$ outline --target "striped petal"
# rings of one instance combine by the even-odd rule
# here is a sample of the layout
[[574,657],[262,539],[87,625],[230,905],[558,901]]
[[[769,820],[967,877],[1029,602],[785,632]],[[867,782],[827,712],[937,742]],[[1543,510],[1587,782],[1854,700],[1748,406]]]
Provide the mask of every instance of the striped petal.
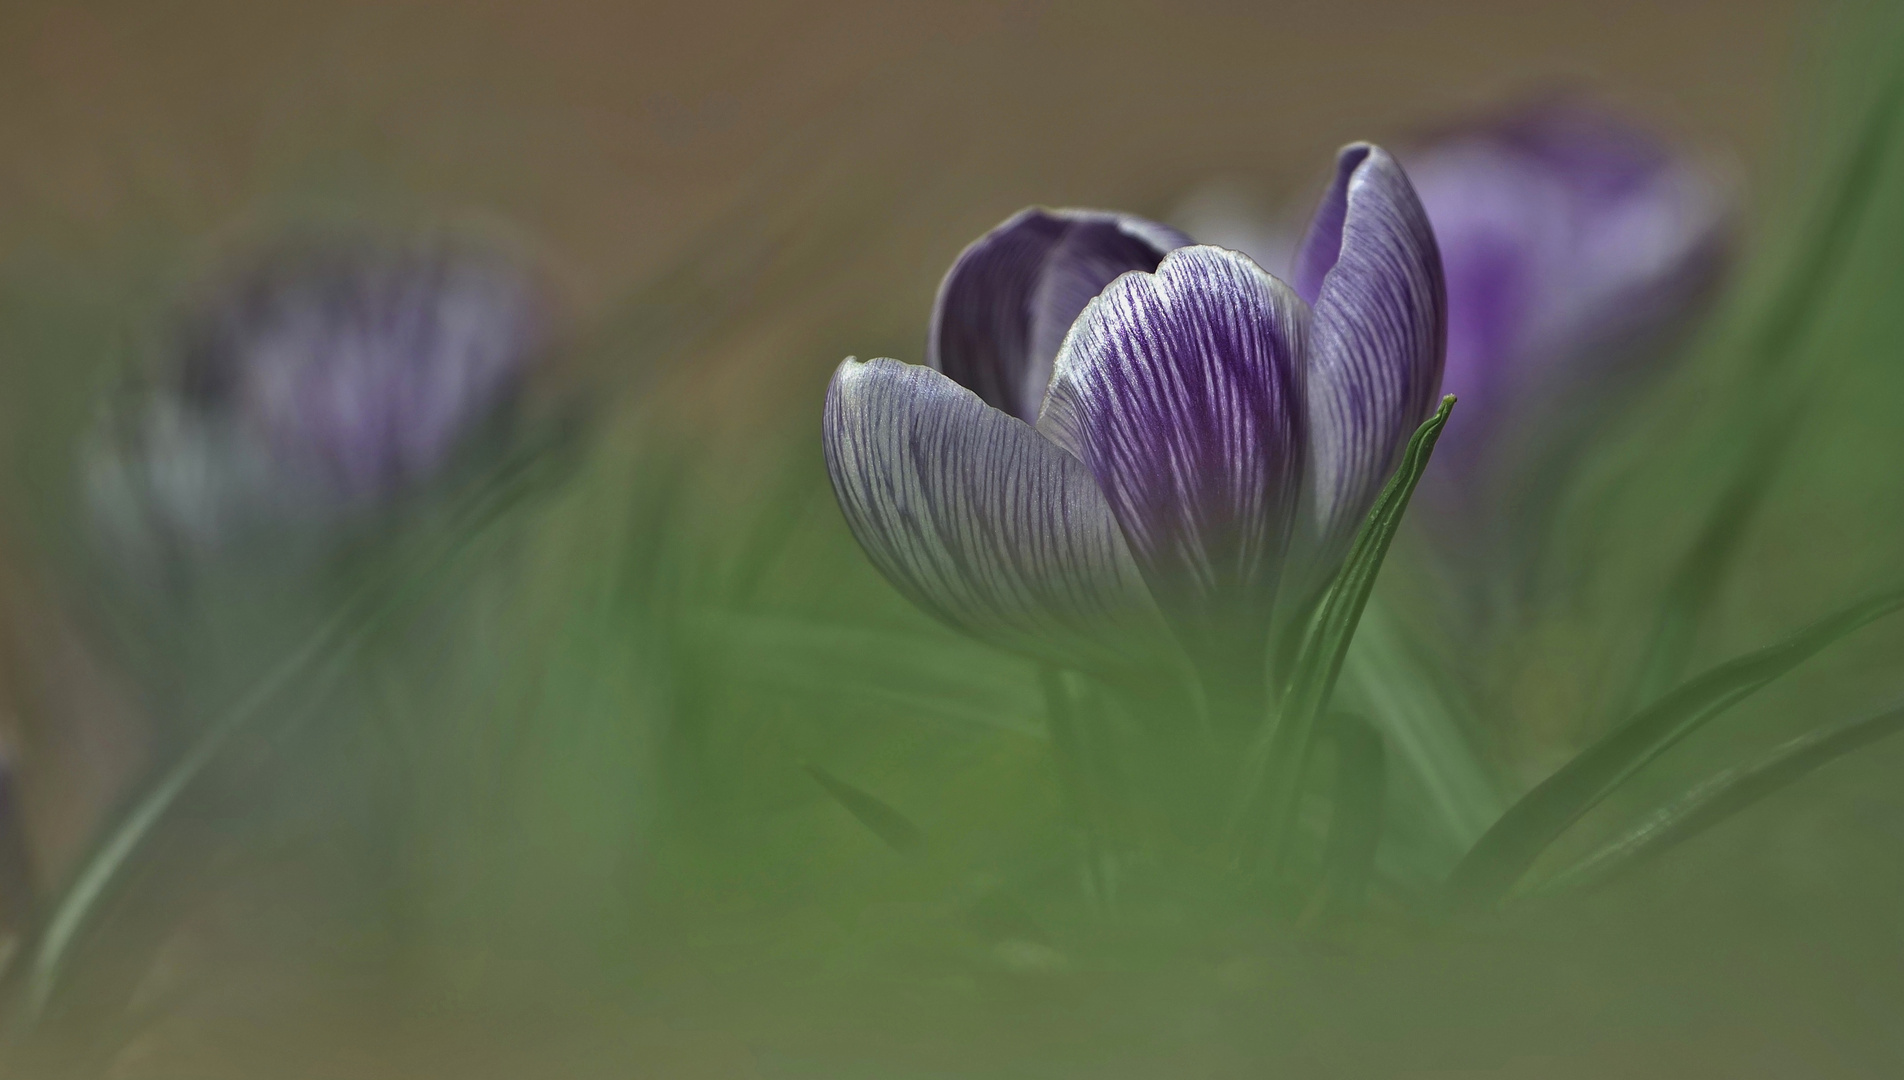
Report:
[[1325,578],[1357,529],[1415,429],[1434,409],[1441,380],[1446,334],[1446,301],[1440,257],[1423,208],[1403,171],[1388,153],[1369,144],[1353,144],[1340,151],[1336,176],[1319,209],[1295,263],[1296,289],[1314,306],[1313,339],[1306,375],[1312,451],[1313,538],[1318,548],[1316,571]]
[[824,446],[833,484],[849,526],[876,566],[912,601],[949,624],[995,644],[1059,662],[1096,669],[1155,654],[1158,618],[1108,506],[1085,468],[1027,424],[993,408],[937,371],[884,358],[863,363],[849,358],[839,367],[829,388],[824,415]]
[[1086,308],[1059,354],[1039,429],[1088,465],[1108,499],[1146,581],[1180,637],[1201,657],[1223,652],[1259,666],[1261,639],[1275,598],[1297,504],[1306,451],[1301,362],[1308,332],[1308,312],[1291,290],[1238,252],[1198,245],[1171,253],[1154,272],[1122,276]]
[[1108,284],[1126,271],[1153,271],[1167,252],[1190,242],[1175,230],[1134,216],[1087,210],[1030,208],[1015,215],[965,249],[943,280],[934,309],[926,355],[927,363],[974,392],[988,404],[1030,423],[1037,419],[1059,346],[1080,311]]

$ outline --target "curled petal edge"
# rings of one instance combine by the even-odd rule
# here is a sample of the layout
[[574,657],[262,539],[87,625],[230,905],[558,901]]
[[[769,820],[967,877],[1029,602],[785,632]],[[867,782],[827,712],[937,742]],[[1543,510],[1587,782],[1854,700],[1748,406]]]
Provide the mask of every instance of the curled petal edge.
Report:
[[1297,261],[1298,290],[1313,289],[1314,331],[1307,372],[1307,395],[1312,447],[1307,537],[1316,576],[1326,576],[1397,463],[1411,433],[1433,412],[1440,389],[1446,341],[1446,291],[1438,248],[1423,207],[1398,162],[1377,146],[1353,143],[1339,154],[1337,173]]
[[844,517],[875,566],[916,605],[956,628],[1009,650],[1099,672],[1155,659],[1163,632],[1161,621],[1103,495],[1084,466],[1023,422],[991,407],[938,371],[883,358],[864,362],[849,358],[838,367],[828,391],[824,415],[824,444],[828,468]]
[[1020,211],[963,249],[942,281],[934,305],[926,349],[926,363],[976,393],[986,403],[1030,423],[1036,421],[1061,341],[1085,305],[1122,272],[1153,270],[1168,252],[1191,242],[1175,229],[1131,215],[1099,210],[1030,208]]

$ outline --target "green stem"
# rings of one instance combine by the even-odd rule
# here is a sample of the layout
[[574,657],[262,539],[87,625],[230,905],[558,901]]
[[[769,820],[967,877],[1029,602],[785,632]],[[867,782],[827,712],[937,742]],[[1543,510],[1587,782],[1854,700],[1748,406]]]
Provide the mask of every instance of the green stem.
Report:
[[1040,664],[1038,672],[1054,754],[1066,800],[1078,824],[1084,843],[1083,876],[1085,887],[1094,902],[1109,906],[1115,893],[1109,866],[1109,854],[1102,834],[1100,793],[1094,779],[1084,733],[1078,717],[1072,688],[1067,685],[1066,672],[1047,664]]
[[[536,475],[520,463],[510,463],[474,494],[446,526],[449,540],[387,578],[374,579],[345,598],[330,617],[197,738],[182,758],[173,763],[110,829],[82,865],[28,945],[21,972],[26,982],[25,1010],[14,1022],[30,1025],[39,1020],[57,985],[67,956],[93,910],[133,856],[204,769],[216,759],[235,735],[249,726],[305,672],[321,663],[334,667],[323,676],[333,677],[344,656],[393,612],[428,590],[445,570],[536,481]],[[301,707],[315,704],[317,686]]]
[[319,659],[332,659],[354,606],[349,604],[273,670],[197,739],[187,753],[166,770],[153,787],[107,835],[103,843],[93,851],[59,901],[33,945],[27,959],[27,1019],[36,1019],[43,1011],[55,987],[68,950],[106,890],[145,839],[204,768],[212,762],[235,734],[246,727],[306,669]]

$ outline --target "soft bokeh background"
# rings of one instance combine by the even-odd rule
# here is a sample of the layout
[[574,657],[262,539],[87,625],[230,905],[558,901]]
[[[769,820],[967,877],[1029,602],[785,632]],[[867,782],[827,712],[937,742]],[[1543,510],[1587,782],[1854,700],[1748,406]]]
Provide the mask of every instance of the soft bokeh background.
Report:
[[[1196,185],[1220,177],[1272,209],[1311,193],[1341,142],[1394,139],[1554,82],[1582,84],[1736,165],[1749,201],[1747,268],[1689,371],[1609,438],[1572,521],[1583,577],[1483,683],[1521,722],[1474,732],[1508,789],[1531,782],[1604,726],[1623,649],[1724,464],[1727,406],[1745,392],[1727,355],[1805,224],[1821,177],[1891,56],[1889,11],[1786,2],[906,3],[615,5],[563,3],[8,5],[0,27],[0,422],[4,744],[21,763],[23,811],[43,886],[63,876],[99,819],[163,747],[135,679],[91,612],[72,505],[73,448],[101,392],[138,353],[167,297],[234,234],[328,216],[498,221],[539,248],[568,292],[577,343],[554,381],[593,400],[600,438],[591,465],[366,667],[345,711],[415,715],[424,766],[392,766],[376,746],[261,739],[159,852],[94,955],[125,953],[138,1007],[107,1034],[81,1009],[65,1030],[109,1076],[1317,1076],[1890,1076],[1903,1066],[1904,928],[1896,922],[1903,755],[1881,747],[1754,811],[1624,892],[1348,955],[1241,929],[1216,943],[1174,930],[1147,944],[1092,930],[1123,966],[1047,979],[971,983],[921,931],[948,894],[1029,864],[1052,829],[1021,671],[975,659],[939,684],[829,700],[775,684],[730,691],[728,667],[699,678],[733,697],[680,704],[698,676],[661,673],[691,618],[656,625],[608,610],[697,590],[758,618],[724,638],[734,670],[772,667],[776,612],[829,613],[872,629],[837,646],[870,667],[890,626],[963,660],[980,652],[926,626],[874,578],[840,528],[818,464],[818,406],[828,372],[847,353],[919,360],[933,288],[963,244],[1023,204],[1100,205],[1164,216]],[[1707,663],[1761,643],[1899,574],[1895,342],[1902,201],[1875,213],[1800,362],[1819,397],[1698,654]],[[1773,694],[1664,775],[1684,777],[1883,696],[1900,635],[1878,630]],[[888,858],[799,774],[806,758],[852,769],[953,841],[957,854],[895,886]],[[745,717],[686,740],[705,775],[668,777],[685,757],[650,721],[670,708]],[[520,767],[493,820],[469,821],[499,758]],[[516,742],[465,737],[510,708],[531,719]],[[699,583],[629,584],[634,551]],[[657,479],[681,468],[686,499]]]

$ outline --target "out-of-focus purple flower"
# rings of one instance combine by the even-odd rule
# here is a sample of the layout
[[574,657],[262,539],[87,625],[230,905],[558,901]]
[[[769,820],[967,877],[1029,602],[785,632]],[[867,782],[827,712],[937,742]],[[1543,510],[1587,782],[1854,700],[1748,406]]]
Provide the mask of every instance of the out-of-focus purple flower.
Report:
[[516,263],[493,252],[455,247],[440,241],[408,244],[344,243],[275,253],[241,276],[189,317],[183,334],[179,387],[188,402],[206,410],[230,410],[291,467],[309,470],[345,501],[381,499],[436,474],[468,434],[512,394],[544,339],[546,312],[533,282]]
[[843,362],[829,387],[823,432],[829,469],[846,519],[875,564],[917,604],[955,626],[1011,648],[1100,669],[1143,653],[1166,631],[1197,660],[1260,673],[1273,608],[1284,586],[1309,592],[1332,570],[1413,430],[1429,413],[1439,389],[1444,331],[1443,283],[1434,240],[1408,179],[1385,151],[1360,143],[1344,149],[1313,225],[1293,288],[1234,251],[1191,245],[1177,233],[1131,217],[1083,211],[1023,211],[968,248],[948,272],[933,319],[927,368],[887,359]]
[[441,237],[403,241],[356,237],[284,245],[216,280],[182,316],[148,389],[109,414],[87,459],[89,496],[101,525],[125,539],[156,531],[185,548],[214,549],[265,521],[321,521],[380,506],[439,475],[474,433],[507,407],[546,340],[549,311],[538,282],[521,263],[500,251]]
[[1403,156],[1440,244],[1447,279],[1449,320],[1445,388],[1463,400],[1464,421],[1449,430],[1445,448],[1456,462],[1518,423],[1537,421],[1556,395],[1591,394],[1625,380],[1655,355],[1657,346],[1703,310],[1728,261],[1733,223],[1730,187],[1708,162],[1683,155],[1628,121],[1577,98],[1551,98],[1492,120],[1450,131]]

